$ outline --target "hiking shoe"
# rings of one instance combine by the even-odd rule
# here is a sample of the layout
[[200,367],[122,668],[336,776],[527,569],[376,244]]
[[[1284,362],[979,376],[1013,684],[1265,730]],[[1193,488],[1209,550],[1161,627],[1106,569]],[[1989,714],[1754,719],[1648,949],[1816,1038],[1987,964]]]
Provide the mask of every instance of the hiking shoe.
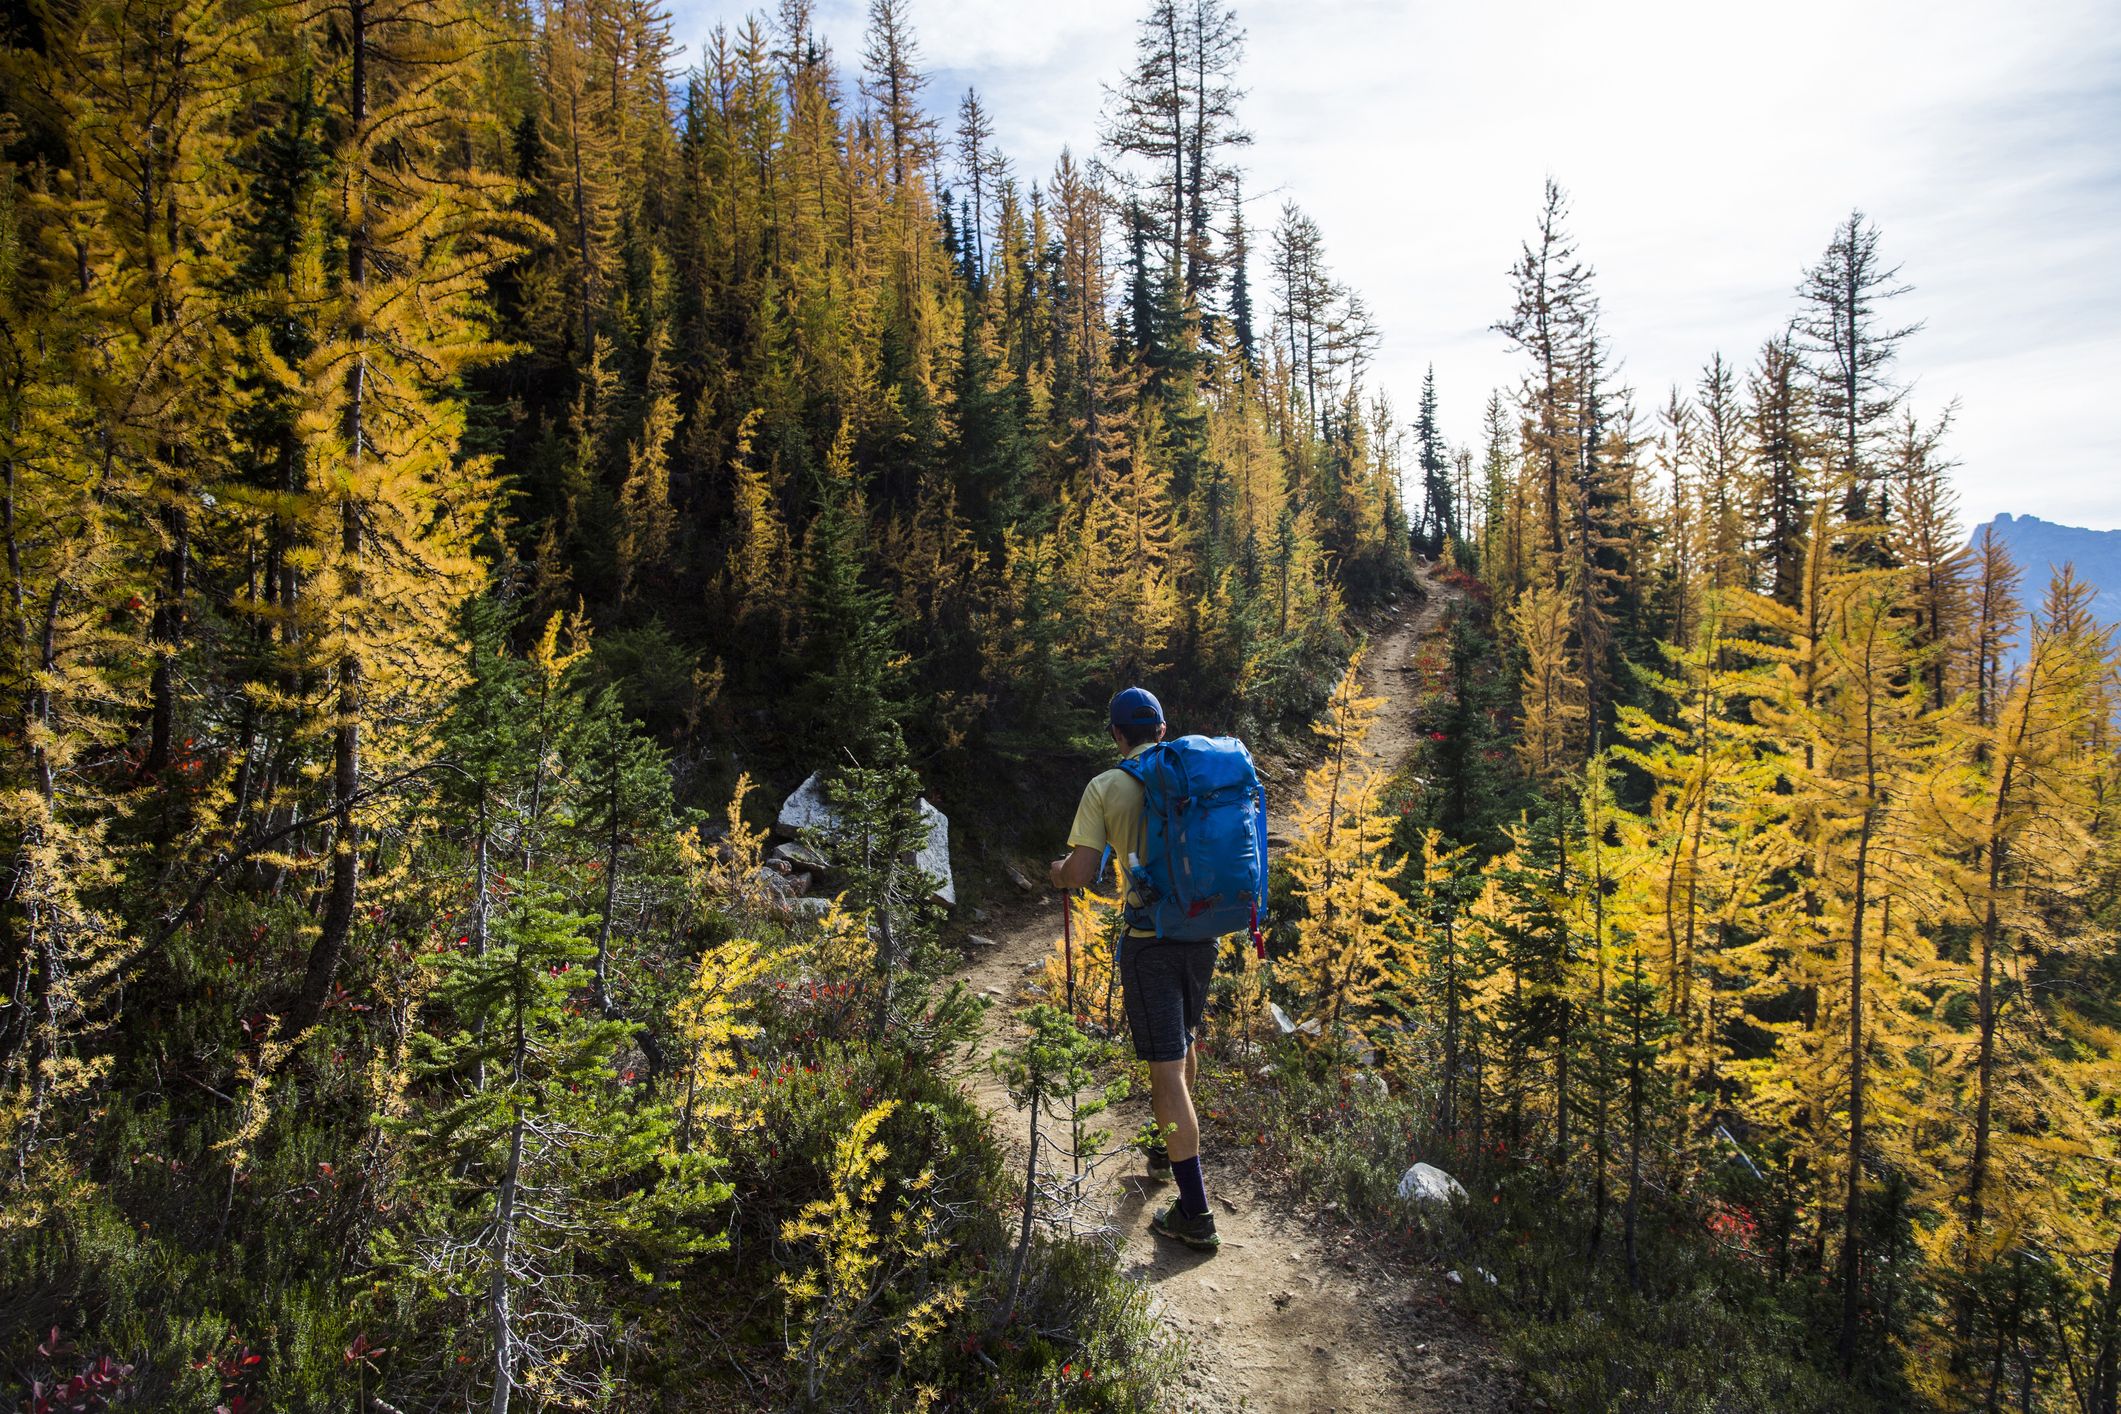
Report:
[[1173,1177],[1173,1166],[1166,1147],[1161,1144],[1146,1147],[1145,1154],[1146,1175],[1152,1182],[1170,1182]]
[[1179,1200],[1175,1199],[1151,1221],[1151,1231],[1197,1250],[1214,1251],[1219,1248],[1220,1241],[1212,1211],[1193,1216],[1183,1213]]

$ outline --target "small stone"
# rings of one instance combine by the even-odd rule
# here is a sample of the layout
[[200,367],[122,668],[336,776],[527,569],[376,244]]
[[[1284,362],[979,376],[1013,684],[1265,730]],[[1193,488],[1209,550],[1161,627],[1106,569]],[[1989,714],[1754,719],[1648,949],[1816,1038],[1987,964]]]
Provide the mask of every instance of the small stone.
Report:
[[1454,1269],[1448,1270],[1445,1274],[1445,1279],[1449,1284],[1460,1287],[1463,1283],[1463,1279],[1458,1271]]
[[1021,891],[1031,893],[1036,891],[1036,885],[1030,875],[1014,861],[1006,861],[1003,866],[1004,874],[1011,884]]
[[967,945],[973,948],[983,950],[996,948],[1000,945],[996,940],[982,935],[973,934],[966,937]]

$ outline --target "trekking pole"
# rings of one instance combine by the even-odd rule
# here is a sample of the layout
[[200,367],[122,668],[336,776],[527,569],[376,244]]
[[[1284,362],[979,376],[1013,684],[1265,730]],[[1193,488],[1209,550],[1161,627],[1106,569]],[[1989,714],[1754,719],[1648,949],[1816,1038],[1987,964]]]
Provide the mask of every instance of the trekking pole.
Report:
[[1115,919],[1110,951],[1108,974],[1108,984],[1104,1002],[1103,1023],[1106,1034],[1110,1036],[1113,1031],[1112,1000],[1117,981],[1120,962],[1120,953],[1124,937],[1124,917],[1123,913]]
[[[1256,901],[1253,907],[1248,931],[1258,964],[1259,984],[1259,1005],[1255,1012],[1254,1021],[1266,1010],[1271,979],[1271,962],[1268,956],[1265,939],[1259,924],[1258,907]],[[1250,1040],[1248,1024],[1246,1040]]]
[[1076,890],[1070,890],[1063,894],[1064,916],[1063,922],[1064,946],[1065,993],[1067,1012],[1072,1021],[1075,1015],[1072,940],[1072,916]]

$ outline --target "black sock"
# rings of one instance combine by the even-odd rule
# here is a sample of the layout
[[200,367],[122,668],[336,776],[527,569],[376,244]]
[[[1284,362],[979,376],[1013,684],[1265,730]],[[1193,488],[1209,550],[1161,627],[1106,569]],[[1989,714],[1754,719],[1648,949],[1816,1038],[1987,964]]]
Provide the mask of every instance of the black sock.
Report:
[[1195,1217],[1205,1214],[1209,1211],[1205,1190],[1200,1157],[1196,1155],[1173,1163],[1173,1175],[1179,1191],[1179,1204],[1182,1214]]

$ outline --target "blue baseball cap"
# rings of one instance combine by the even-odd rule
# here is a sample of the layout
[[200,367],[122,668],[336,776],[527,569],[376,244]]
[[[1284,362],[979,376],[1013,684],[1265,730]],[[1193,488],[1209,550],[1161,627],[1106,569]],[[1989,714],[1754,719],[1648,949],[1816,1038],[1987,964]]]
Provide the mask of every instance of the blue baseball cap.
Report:
[[1123,690],[1112,698],[1109,709],[1111,725],[1123,727],[1138,727],[1162,724],[1165,720],[1163,710],[1157,698],[1145,688],[1130,687]]

